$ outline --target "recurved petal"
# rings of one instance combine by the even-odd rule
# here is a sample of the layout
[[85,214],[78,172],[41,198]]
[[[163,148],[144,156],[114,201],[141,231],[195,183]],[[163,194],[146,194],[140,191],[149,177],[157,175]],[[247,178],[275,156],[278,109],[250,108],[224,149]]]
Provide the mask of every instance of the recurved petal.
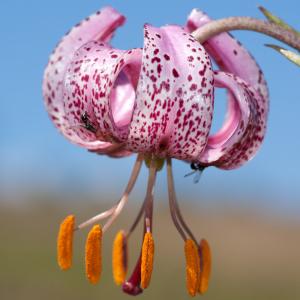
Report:
[[141,71],[136,94],[136,103],[127,143],[128,149],[138,152],[150,152],[160,156],[168,156],[185,160],[193,160],[198,158],[206,145],[207,138],[211,125],[213,109],[213,74],[209,57],[203,47],[190,35],[181,28],[174,26],[169,26],[157,28],[145,24],[144,32],[145,36]]
[[[266,101],[266,108],[268,108],[268,88],[262,71],[252,56],[234,37],[227,33],[222,33],[205,42],[204,47],[222,70],[234,74],[247,82],[261,93],[263,97],[262,101]],[[191,32],[204,25],[212,21],[206,14],[199,10],[194,9],[188,17],[187,28],[189,32]]]
[[96,144],[100,144],[99,141],[108,142],[104,139],[101,139],[99,132],[99,125],[96,119],[94,112],[92,100],[92,72],[95,65],[99,59],[99,53],[97,52],[98,46],[111,48],[109,46],[101,42],[91,41],[79,48],[75,53],[67,69],[64,81],[64,110],[68,124],[72,124],[72,128],[79,138],[86,143],[91,144],[94,142]]
[[[256,104],[260,119],[264,125],[259,132],[260,137],[258,141],[253,141],[253,143],[258,143],[259,145],[250,151],[254,151],[250,156],[240,153],[239,156],[244,157],[244,161],[232,161],[230,164],[230,159],[227,160],[226,166],[218,165],[219,167],[227,169],[228,168],[232,169],[241,165],[256,154],[265,134],[265,122],[266,124],[269,108],[268,89],[265,79],[261,70],[249,52],[242,46],[240,42],[234,39],[230,34],[223,33],[204,42],[204,47],[222,70],[235,75],[239,77],[253,87],[251,88],[257,90],[261,97],[256,98],[258,102]],[[194,9],[189,16],[186,28],[190,32],[211,21],[211,19],[204,13],[198,10]],[[230,116],[233,116],[230,112],[234,106],[235,101],[232,97],[231,92],[228,95],[228,111],[224,126],[230,123]],[[243,151],[245,150],[242,146],[239,151]],[[224,131],[223,127],[220,132]]]
[[96,119],[99,125],[99,132],[104,140],[122,143],[126,141],[135,103],[137,85],[141,67],[142,49],[134,49],[126,51],[108,48],[100,44],[94,46],[94,51],[96,51],[99,59],[93,67],[91,73],[92,103]]
[[72,129],[74,129],[73,124],[69,123],[65,113],[63,92],[64,80],[68,64],[70,63],[76,50],[89,41],[94,40],[98,40],[107,41],[116,29],[118,27],[124,23],[125,18],[112,8],[110,7],[106,7],[78,24],[69,32],[68,32],[58,45],[50,57],[49,62],[44,73],[43,90],[44,99],[47,110],[52,120],[61,133],[73,142],[89,149],[103,148],[103,143],[84,139],[84,136],[78,136],[77,132]]
[[227,120],[220,131],[216,134],[208,139],[208,143],[204,152],[201,156],[199,162],[206,165],[214,165],[224,169],[232,169],[241,166],[244,162],[249,160],[254,156],[262,141],[265,129],[265,121],[258,105],[262,97],[256,90],[243,80],[231,74],[220,72],[215,72],[215,86],[228,89],[231,95],[232,102],[229,107]]

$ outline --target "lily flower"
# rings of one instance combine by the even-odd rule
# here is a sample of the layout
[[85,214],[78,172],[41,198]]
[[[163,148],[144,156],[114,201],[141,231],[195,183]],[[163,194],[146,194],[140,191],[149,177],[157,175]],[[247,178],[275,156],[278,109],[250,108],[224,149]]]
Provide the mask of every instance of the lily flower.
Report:
[[[190,34],[198,28],[204,27],[211,22],[208,16],[197,10],[192,11],[185,28],[177,26],[166,26],[159,28],[146,24],[144,28],[144,45],[142,49],[123,50],[112,48],[109,42],[116,29],[124,23],[126,18],[110,7],[106,7],[77,25],[65,35],[52,54],[44,74],[43,91],[46,108],[56,127],[68,140],[93,152],[114,157],[123,157],[137,152],[137,158],[126,188],[119,201],[109,209],[77,225],[74,215],[68,216],[61,224],[58,236],[58,264],[64,271],[72,266],[73,233],[93,225],[86,240],[86,274],[89,281],[94,284],[100,280],[102,262],[102,237],[114,222],[127,202],[144,161],[149,169],[149,174],[145,199],[136,218],[127,230],[123,229],[116,236],[113,247],[113,273],[116,284],[122,285],[123,291],[135,296],[149,286],[154,262],[153,217],[154,190],[157,172],[161,171],[166,161],[170,211],[173,222],[183,240],[186,260],[186,284],[189,295],[203,294],[207,291],[211,269],[211,254],[208,242],[204,239],[199,240],[189,227],[181,214],[175,191],[172,169],[172,159],[179,159],[191,164],[195,170],[202,170],[210,165],[225,169],[233,169],[241,166],[255,155],[264,138],[269,107],[267,86],[261,70],[247,50],[227,33],[222,33],[199,44],[197,32]],[[210,136],[214,110],[214,92],[216,88],[228,89],[228,108],[226,120],[219,132]],[[127,242],[141,219],[144,225],[141,252],[131,275],[127,278],[128,261],[127,256]],[[210,59],[215,60],[220,69],[214,70]],[[98,224],[105,219],[104,225]]]

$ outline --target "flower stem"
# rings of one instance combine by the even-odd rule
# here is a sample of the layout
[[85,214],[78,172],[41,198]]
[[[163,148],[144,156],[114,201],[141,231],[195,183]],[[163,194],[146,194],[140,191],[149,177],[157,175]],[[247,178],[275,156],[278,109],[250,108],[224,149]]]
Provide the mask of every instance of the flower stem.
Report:
[[258,32],[272,37],[300,51],[300,37],[292,31],[285,29],[278,25],[270,22],[257,19],[249,17],[231,17],[222,19],[212,21],[195,30],[192,34],[200,43],[203,43],[209,39],[221,33],[236,30],[246,30]]

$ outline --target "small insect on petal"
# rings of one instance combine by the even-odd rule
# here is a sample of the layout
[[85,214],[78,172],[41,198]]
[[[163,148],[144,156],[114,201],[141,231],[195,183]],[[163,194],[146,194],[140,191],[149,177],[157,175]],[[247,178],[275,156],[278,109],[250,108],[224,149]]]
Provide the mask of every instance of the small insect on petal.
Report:
[[59,267],[63,270],[66,270],[71,268],[72,264],[72,256],[73,240],[74,226],[75,222],[75,218],[73,215],[69,215],[61,223],[57,239],[57,259]]
[[212,264],[210,247],[208,243],[205,239],[202,239],[200,243],[199,249],[201,264],[200,281],[199,290],[198,290],[200,294],[204,294],[207,290],[209,285],[209,281],[211,272],[211,264]]
[[196,244],[193,240],[189,239],[187,239],[185,243],[185,247],[186,267],[186,282],[187,290],[190,296],[195,296],[199,288],[200,282],[200,256],[199,258],[198,248]]
[[144,239],[142,249],[141,270],[141,287],[144,289],[148,287],[150,282],[153,268],[154,250],[154,241],[151,232],[147,232],[144,237]]
[[125,281],[127,272],[127,240],[124,231],[119,231],[115,238],[113,245],[112,262],[113,274],[114,280],[117,285],[121,285]]
[[99,281],[101,273],[102,265],[102,230],[100,226],[101,225],[95,225],[91,230],[88,235],[86,242],[85,251],[86,276],[90,283],[95,284]]

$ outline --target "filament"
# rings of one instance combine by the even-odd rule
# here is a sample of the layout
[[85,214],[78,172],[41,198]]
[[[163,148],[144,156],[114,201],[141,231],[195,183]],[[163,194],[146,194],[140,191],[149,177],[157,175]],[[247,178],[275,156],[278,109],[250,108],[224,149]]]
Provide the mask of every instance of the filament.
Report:
[[108,210],[101,213],[93,217],[77,226],[78,227],[74,230],[79,230],[94,224],[108,217],[113,213],[117,206],[116,204],[115,206],[114,206]]
[[169,200],[169,204],[171,216],[174,224],[177,230],[185,242],[187,239],[186,235],[185,233],[181,227],[180,223],[178,222],[178,218],[176,212],[174,201],[175,197],[176,197],[175,193],[174,180],[173,181],[172,166],[171,160],[169,157],[167,160],[167,176],[168,186]]
[[103,227],[103,232],[104,232],[110,227],[121,212],[128,200],[129,195],[131,192],[135,184],[141,168],[143,161],[143,155],[139,154],[136,161],[130,178],[124,193],[116,207],[109,219],[105,224]]
[[171,185],[172,193],[172,197],[171,201],[172,205],[172,209],[176,216],[176,221],[178,225],[178,221],[179,222],[181,226],[186,232],[189,237],[197,244],[197,241],[194,235],[186,223],[181,213],[177,199],[175,191],[173,174],[172,169],[172,163],[170,158],[167,159],[168,173],[168,177]]
[[93,217],[77,226],[76,230],[85,228],[86,227],[94,224],[98,222],[103,219],[110,217],[110,218],[104,226],[103,228],[103,232],[105,232],[108,228],[114,221],[120,213],[122,210],[125,204],[127,203],[129,195],[131,192],[135,184],[141,168],[143,160],[143,155],[139,154],[134,165],[129,181],[122,197],[121,198],[118,203],[108,210],[101,213]]
[[194,235],[187,225],[182,216],[177,199],[177,198],[174,191],[174,205],[177,216],[178,219],[182,226],[186,232],[195,243],[197,243]]
[[148,182],[147,186],[147,190],[145,200],[145,220],[148,218],[150,221],[150,225],[149,225],[151,229],[150,230],[152,229],[152,223],[153,203],[153,191],[155,184],[157,172],[157,169],[156,164],[154,160],[152,160],[150,165],[149,172]]
[[128,233],[127,234],[127,238],[129,238],[132,233],[135,229],[139,222],[145,210],[146,202],[147,199],[145,198],[141,207],[135,220],[130,228]]

